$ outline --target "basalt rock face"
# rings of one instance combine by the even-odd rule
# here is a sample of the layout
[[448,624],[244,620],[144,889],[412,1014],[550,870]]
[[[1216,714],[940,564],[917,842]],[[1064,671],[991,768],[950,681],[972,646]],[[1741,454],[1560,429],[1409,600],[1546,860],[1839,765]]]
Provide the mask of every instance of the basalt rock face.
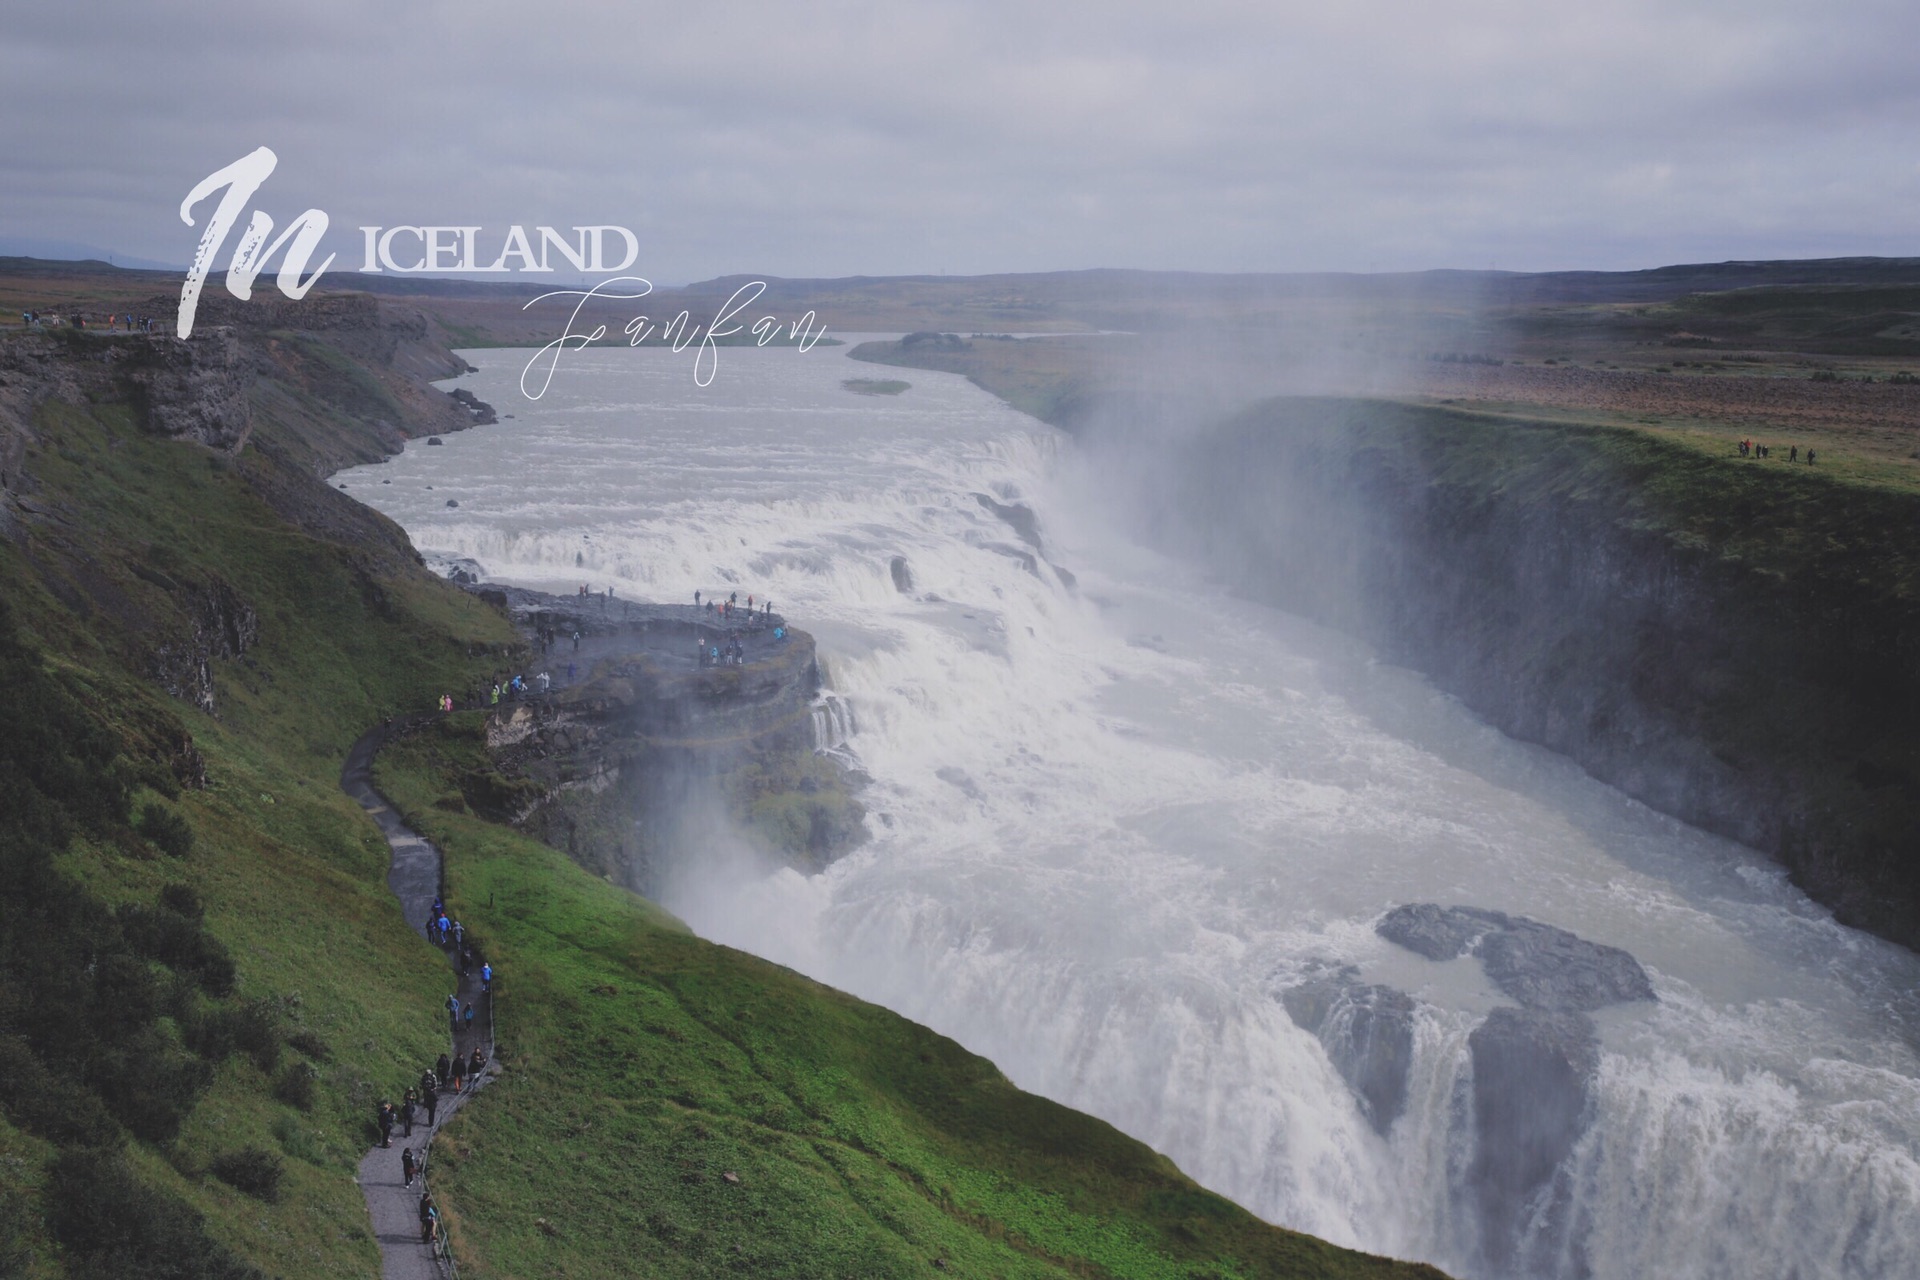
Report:
[[1584,1016],[1498,1007],[1470,1035],[1476,1144],[1467,1184],[1480,1216],[1482,1251],[1497,1274],[1531,1274],[1526,1258],[1536,1251],[1551,1255],[1561,1234],[1568,1207],[1555,1185],[1558,1172],[1589,1124],[1592,1106],[1591,1089],[1600,1054],[1591,1023]]
[[1659,810],[1777,856],[1799,886],[1847,923],[1920,947],[1920,599],[1911,585],[1920,533],[1920,497],[1833,485],[1808,469],[1713,458],[1632,430],[1536,424],[1405,404],[1305,399],[1268,402],[1190,436],[1152,460],[1140,505],[1167,545],[1204,559],[1233,589],[1365,639],[1390,661],[1418,669],[1504,732],[1566,754],[1595,776]]
[[1284,991],[1281,1001],[1296,1024],[1318,1036],[1337,1071],[1353,1091],[1372,1127],[1384,1137],[1405,1107],[1413,1049],[1414,1000],[1406,994],[1389,987],[1341,978],[1318,978]]
[[[586,867],[645,893],[657,891],[675,858],[721,843],[752,846],[759,824],[776,837],[755,851],[817,869],[857,841],[861,810],[835,783],[831,767],[814,757],[814,704],[819,678],[812,637],[794,630],[773,638],[772,623],[746,634],[744,664],[703,667],[693,660],[696,636],[714,639],[716,629],[691,608],[623,604],[618,626],[597,612],[575,617],[567,599],[507,588],[510,605],[537,635],[544,629],[560,637],[552,653],[534,661],[550,672],[574,662],[584,678],[545,697],[505,704],[488,719],[488,744],[499,774],[463,788],[469,806],[516,825],[567,853]],[[570,647],[576,629],[584,636],[581,650]]]
[[259,624],[256,612],[227,582],[216,577],[197,588],[174,588],[186,606],[181,610],[190,620],[187,633],[161,640],[153,654],[154,677],[170,695],[187,700],[212,715],[217,712],[213,673],[213,660],[239,658],[258,640]]
[[134,390],[148,430],[170,438],[187,440],[233,454],[245,444],[253,428],[249,394],[256,374],[232,328],[216,327],[197,329],[192,339],[184,341],[165,335],[133,335],[108,345],[105,352],[114,357]]

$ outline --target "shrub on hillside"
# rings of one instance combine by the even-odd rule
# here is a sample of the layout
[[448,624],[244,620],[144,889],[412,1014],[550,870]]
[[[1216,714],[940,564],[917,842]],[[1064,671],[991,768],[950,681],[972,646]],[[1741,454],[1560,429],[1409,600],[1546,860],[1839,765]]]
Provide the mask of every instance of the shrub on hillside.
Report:
[[315,1100],[317,1073],[311,1065],[303,1062],[295,1062],[287,1065],[276,1080],[274,1094],[280,1101],[304,1111],[311,1110]]
[[137,825],[139,832],[169,857],[183,858],[192,852],[194,833],[186,820],[175,811],[154,803],[149,803],[142,808]]
[[211,1064],[183,1050],[152,1025],[99,1047],[86,1065],[90,1083],[111,1112],[137,1136],[155,1144],[171,1141],[213,1075]]
[[181,972],[191,974],[209,994],[220,998],[232,993],[236,976],[234,961],[224,945],[204,930],[201,920],[169,907],[163,894],[161,905],[123,904],[115,911],[128,944],[139,954]]
[[129,802],[127,774],[117,755],[115,739],[88,715],[66,680],[44,669],[39,653],[21,642],[5,602],[0,600],[0,723],[8,727],[0,739],[0,792],[10,801],[6,826],[50,852],[63,845],[74,825],[93,831],[124,819]]
[[160,891],[159,902],[162,907],[197,923],[204,920],[204,905],[197,891],[187,884],[166,884]]
[[243,1193],[268,1203],[278,1202],[285,1167],[280,1157],[260,1147],[246,1147],[215,1156],[208,1167],[215,1176]]
[[45,1201],[48,1230],[64,1250],[69,1275],[110,1276],[117,1280],[264,1280],[263,1275],[206,1234],[202,1216],[185,1203],[140,1181],[121,1156],[100,1150],[74,1149],[63,1152],[49,1164]]
[[231,1005],[196,1008],[183,1027],[188,1042],[200,1056],[211,1062],[218,1062],[237,1052],[247,1055],[263,1073],[270,1074],[278,1068],[282,1044],[277,1009],[271,1000],[257,999]]
[[73,1080],[48,1070],[21,1039],[13,1036],[0,1036],[0,1106],[15,1124],[55,1143],[100,1145],[121,1139],[121,1130],[98,1097]]
[[318,1062],[329,1061],[331,1054],[330,1048],[318,1034],[307,1028],[298,1028],[288,1034],[285,1042],[299,1052]]

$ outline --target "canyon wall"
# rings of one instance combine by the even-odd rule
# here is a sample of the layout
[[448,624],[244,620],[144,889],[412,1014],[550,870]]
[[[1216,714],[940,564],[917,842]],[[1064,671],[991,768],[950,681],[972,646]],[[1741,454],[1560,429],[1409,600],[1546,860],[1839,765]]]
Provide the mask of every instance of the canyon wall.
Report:
[[[1775,856],[1803,889],[1847,923],[1920,947],[1920,496],[1832,483],[1808,467],[1716,457],[1631,429],[1552,424],[1396,403],[1325,399],[1269,400],[1163,450],[1149,515],[1163,543],[1201,557],[1237,591],[1368,640],[1388,660],[1420,670],[1506,733],[1568,755],[1593,775],[1662,811]],[[1077,429],[1098,450],[1102,432],[1083,422]]]

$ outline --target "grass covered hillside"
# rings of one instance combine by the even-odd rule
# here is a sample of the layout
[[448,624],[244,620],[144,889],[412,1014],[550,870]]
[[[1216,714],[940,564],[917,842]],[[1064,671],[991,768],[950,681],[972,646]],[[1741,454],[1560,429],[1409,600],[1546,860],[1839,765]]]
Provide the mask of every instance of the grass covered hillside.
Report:
[[[401,708],[418,707],[514,642],[502,618],[417,569],[398,530],[340,499],[287,458],[282,422],[255,403],[252,441],[238,454],[153,434],[133,390],[96,362],[108,340],[81,339],[62,349],[6,353],[7,428],[23,444],[0,507],[0,742],[0,1200],[0,1274],[39,1277],[347,1276],[376,1274],[378,1256],[352,1172],[379,1098],[437,1054],[442,967],[407,933],[384,883],[387,847],[335,783],[344,750],[362,729]],[[328,406],[311,397],[303,410],[318,421]]]
[[[448,420],[406,363],[431,364],[434,352],[363,308],[341,307],[336,330],[242,326],[192,356],[86,332],[0,338],[0,1277],[138,1280],[314,1280],[379,1275],[380,1256],[352,1170],[373,1137],[373,1112],[441,1051],[446,964],[409,930],[387,888],[388,847],[337,782],[347,747],[364,731],[509,665],[517,642],[504,617],[422,570],[399,529],[320,481],[319,471]],[[562,855],[467,814],[445,771],[482,766],[477,724],[455,717],[443,731],[390,747],[379,774],[418,823],[447,844],[453,901],[502,971],[503,1075],[436,1144],[434,1183],[468,1276],[787,1275],[967,1275],[1370,1276],[1433,1274],[1339,1250],[1262,1224],[1105,1125],[1016,1091],[987,1063],[913,1024],[691,934],[649,905],[579,870]]]

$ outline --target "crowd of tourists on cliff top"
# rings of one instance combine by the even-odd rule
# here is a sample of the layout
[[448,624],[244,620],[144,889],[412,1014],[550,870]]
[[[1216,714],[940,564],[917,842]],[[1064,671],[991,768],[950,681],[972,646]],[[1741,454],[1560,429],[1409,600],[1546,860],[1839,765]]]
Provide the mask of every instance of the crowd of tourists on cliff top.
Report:
[[[480,1000],[462,1000],[458,990],[448,995],[445,1006],[449,1017],[450,1052],[443,1053],[405,1088],[397,1105],[388,1098],[381,1101],[374,1115],[382,1149],[391,1149],[396,1128],[403,1144],[400,1159],[403,1186],[411,1188],[418,1176],[423,1184],[418,1209],[422,1243],[436,1248],[440,1240],[438,1209],[424,1183],[427,1147],[437,1126],[443,1096],[457,1097],[478,1088],[489,1059],[479,1040],[474,1040],[476,1012],[484,1006],[489,1026],[495,969],[475,949],[463,925],[449,916],[441,899],[435,898],[426,925],[428,939],[448,952],[462,979],[478,971],[480,982]],[[417,1152],[411,1142],[416,1122],[425,1127],[426,1135]],[[463,1034],[471,1041],[470,1051],[463,1055],[457,1047]]]
[[58,327],[64,324],[83,331],[88,328],[90,322],[108,332],[134,332],[153,333],[159,321],[149,316],[136,316],[130,313],[106,313],[103,325],[101,317],[90,317],[86,312],[70,312],[63,316],[47,314],[36,310],[24,310],[21,314],[24,329]]
[[[757,602],[752,594],[748,595],[743,609],[737,592],[731,593],[725,601],[710,597],[703,599],[703,593],[697,589],[694,594],[695,606],[710,622],[720,628],[721,634],[710,638],[702,632],[696,633],[696,658],[702,667],[745,664],[745,633],[762,631],[771,624],[771,599]],[[783,624],[772,626],[772,637],[778,644],[786,641],[786,629]]]
[[[1766,459],[1771,457],[1771,446],[1754,442],[1751,438],[1744,438],[1737,444],[1737,453],[1741,458]],[[1801,461],[1799,446],[1790,446],[1787,462],[1796,463]],[[1805,451],[1804,462],[1809,465],[1816,465],[1816,450],[1809,446]]]
[[[695,590],[695,608],[703,624],[696,629],[696,661],[703,668],[746,664],[746,639],[751,635],[769,632],[776,645],[788,641],[788,628],[772,620],[772,600],[758,600],[750,593],[743,603],[736,591],[723,600]],[[544,669],[529,677],[525,673],[499,674],[484,689],[469,689],[464,701],[443,693],[436,708],[444,714],[464,708],[485,708],[546,695],[552,688],[556,677]],[[582,630],[541,626],[534,634],[543,657],[568,640],[573,654],[580,650],[583,638]],[[569,658],[564,667],[564,683],[572,683],[578,676],[577,662]],[[594,595],[583,585],[578,593],[583,596]],[[610,599],[614,593],[610,587],[605,594]]]

